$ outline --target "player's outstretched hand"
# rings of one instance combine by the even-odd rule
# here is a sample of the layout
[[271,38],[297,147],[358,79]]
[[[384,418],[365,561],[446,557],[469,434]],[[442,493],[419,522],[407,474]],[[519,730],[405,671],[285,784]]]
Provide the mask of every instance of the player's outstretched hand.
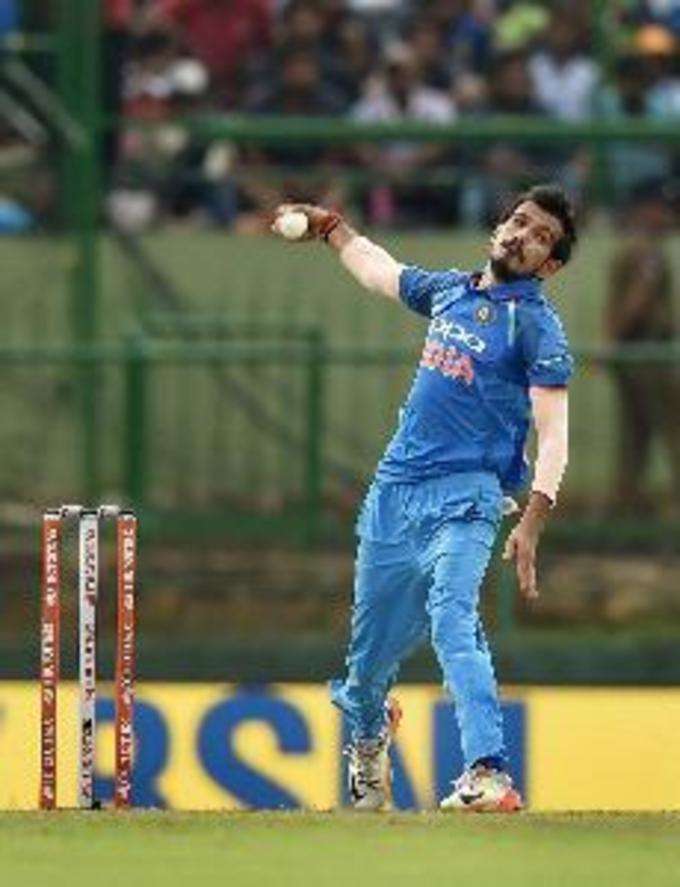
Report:
[[532,490],[527,505],[519,522],[511,532],[506,542],[503,554],[504,560],[515,560],[517,574],[522,595],[528,600],[536,599],[538,595],[536,576],[536,552],[539,538],[546,523],[554,502],[548,495],[538,490]]
[[510,533],[505,544],[503,555],[504,560],[515,561],[518,580],[521,593],[528,600],[535,600],[538,596],[536,572],[536,552],[538,541],[538,534],[522,520],[521,520]]
[[279,225],[283,217],[293,214],[303,214],[307,219],[307,230],[299,236],[288,238],[298,241],[318,240],[322,237],[330,221],[335,218],[336,214],[321,207],[310,204],[298,203],[280,204],[274,212],[271,226],[271,230],[275,233],[285,235]]

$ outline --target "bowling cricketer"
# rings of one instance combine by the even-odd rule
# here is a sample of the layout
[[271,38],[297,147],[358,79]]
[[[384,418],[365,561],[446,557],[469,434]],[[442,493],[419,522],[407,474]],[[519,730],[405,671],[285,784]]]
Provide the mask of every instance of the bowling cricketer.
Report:
[[504,496],[524,486],[529,473],[524,448],[532,419],[537,433],[537,451],[526,508],[506,541],[504,556],[515,561],[521,591],[526,598],[536,597],[536,551],[539,538],[556,500],[567,462],[568,381],[574,366],[557,312],[542,292],[542,282],[557,273],[569,259],[577,238],[572,209],[564,193],[557,187],[541,184],[522,194],[500,220],[490,239],[487,262],[480,271],[432,271],[399,262],[378,245],[358,233],[337,213],[306,204],[279,206],[274,225],[293,212],[307,216],[300,239],[325,241],[351,275],[368,291],[397,301],[430,320],[425,343],[412,386],[399,415],[398,426],[379,464],[357,520],[358,549],[346,677],[331,682],[332,700],[349,719],[352,741],[349,753],[350,795],[357,809],[380,810],[390,806],[388,749],[401,713],[388,695],[402,660],[429,635],[448,690],[453,696],[466,768],[441,804],[442,809],[510,812],[520,809],[523,803],[507,772],[497,687],[488,645],[479,616],[479,592],[501,520]]

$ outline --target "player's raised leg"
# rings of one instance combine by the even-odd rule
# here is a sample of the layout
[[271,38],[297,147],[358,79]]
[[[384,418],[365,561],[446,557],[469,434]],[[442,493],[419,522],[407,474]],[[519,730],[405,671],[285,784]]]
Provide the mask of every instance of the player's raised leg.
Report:
[[394,681],[401,661],[408,650],[424,638],[426,631],[425,594],[423,578],[414,570],[412,563],[404,562],[403,552],[398,544],[361,540],[358,547],[350,641],[346,660],[347,678],[332,682],[333,701],[347,714],[353,739],[372,739],[378,736],[384,725],[384,705],[387,694]]
[[[423,640],[427,632],[426,583],[410,548],[396,533],[397,539],[360,538],[357,555],[354,596],[346,678],[331,682],[332,700],[348,717],[352,742],[349,751],[350,792],[354,806],[360,809],[381,809],[390,804],[388,748],[399,716],[396,708],[388,703],[387,696],[396,678],[400,663],[411,650]],[[382,504],[391,496],[386,492]]]

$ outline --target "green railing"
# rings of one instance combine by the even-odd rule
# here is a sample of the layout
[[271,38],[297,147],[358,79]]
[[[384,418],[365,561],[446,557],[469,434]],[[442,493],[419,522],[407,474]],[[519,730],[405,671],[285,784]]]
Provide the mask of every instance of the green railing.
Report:
[[[151,478],[163,467],[165,488],[171,489],[174,475],[227,471],[234,475],[233,492],[252,516],[251,526],[267,524],[265,500],[292,498],[284,483],[289,463],[308,466],[311,478],[294,494],[302,512],[302,492],[321,476],[325,512],[349,524],[352,510],[393,428],[398,406],[407,392],[422,342],[425,322],[393,303],[361,292],[328,251],[314,245],[290,246],[269,238],[236,238],[217,233],[160,232],[142,240],[142,246],[175,287],[159,299],[152,282],[120,262],[116,246],[104,238],[101,315],[107,346],[89,346],[89,368],[97,352],[106,356],[96,387],[98,406],[106,411],[97,420],[101,474],[98,500],[112,490],[131,489],[133,475],[149,502],[166,500]],[[0,403],[5,420],[0,441],[0,500],[40,499],[44,488],[22,458],[34,450],[39,464],[46,417],[53,413],[63,429],[58,439],[69,500],[88,490],[77,382],[91,371],[62,362],[72,346],[67,312],[68,292],[55,270],[70,259],[66,243],[43,237],[0,240],[5,282],[0,292],[3,354],[37,359],[48,342],[63,360],[39,371],[39,364],[6,364]],[[613,490],[617,426],[617,394],[609,368],[617,358],[613,350],[599,346],[583,351],[572,389],[572,452],[565,502],[578,525],[590,514],[596,538],[614,548],[620,539],[639,540],[652,533],[644,520],[636,527],[599,519]],[[133,444],[128,449],[139,464],[123,483],[120,467],[123,443],[110,444],[124,423],[122,378],[109,357],[130,349],[129,334],[138,328],[155,348],[238,345],[242,350],[255,343],[263,357],[289,345],[308,355],[317,347],[316,377],[301,366],[212,363],[193,370],[189,358],[175,371],[142,353],[136,386],[146,392],[148,413],[135,427],[153,453],[157,434],[183,442],[160,460]],[[572,342],[597,341],[603,310],[607,267],[616,239],[589,231],[574,262],[556,281],[555,296]],[[401,259],[436,267],[474,267],[481,254],[480,234],[443,232],[436,235],[376,237]],[[322,471],[303,453],[312,443],[307,429],[320,421],[307,416],[308,386],[322,386],[325,438],[313,453],[323,452]],[[679,361],[678,345],[657,349],[637,346],[628,351],[627,361]],[[555,529],[563,546],[577,547],[587,534],[562,521]],[[655,456],[650,482],[663,499],[668,467]],[[205,492],[192,496],[213,512],[221,506]],[[209,453],[206,428],[218,422]],[[229,456],[220,469],[220,448]]]
[[[130,121],[104,119],[99,92],[100,4],[84,0],[66,0],[59,4],[53,35],[12,35],[4,41],[4,75],[21,98],[38,111],[59,140],[62,152],[63,218],[68,237],[54,248],[53,274],[37,286],[55,295],[48,309],[59,334],[37,323],[35,330],[23,330],[24,341],[49,341],[53,336],[75,348],[74,355],[110,342],[128,353],[138,349],[131,391],[143,392],[148,373],[146,345],[119,344],[153,302],[149,286],[139,287],[141,309],[120,308],[120,323],[111,303],[127,298],[126,272],[120,270],[120,255],[112,257],[100,236],[101,202],[100,142],[106,126],[141,126]],[[357,312],[357,331],[350,326],[348,307],[339,322],[348,341],[342,341],[330,320],[318,324],[326,340],[299,344],[309,354],[316,354],[307,382],[311,391],[322,388],[326,375],[328,443],[322,470],[315,447],[309,442],[307,489],[318,488],[312,499],[321,497],[321,478],[331,478],[337,486],[359,486],[378,454],[415,355],[417,326],[412,335],[402,334],[393,320],[376,320],[379,309]],[[601,158],[606,146],[629,141],[669,147],[680,145],[680,129],[674,121],[596,120],[573,124],[540,119],[510,118],[460,119],[447,127],[417,122],[364,124],[342,119],[261,118],[211,114],[178,121],[204,140],[225,139],[238,144],[340,144],[408,140],[477,147],[503,140],[527,144],[582,144],[592,146]],[[94,359],[87,363],[75,360],[68,385],[78,406],[71,446],[79,454],[77,486],[95,500],[107,489],[109,469],[103,460],[108,444],[99,438],[106,426],[106,416],[100,416],[102,393],[107,389]],[[230,273],[238,278],[240,313],[245,299],[271,317],[269,306],[263,307],[267,288],[281,290],[275,245],[239,245],[244,257]],[[257,392],[247,391],[243,383],[227,385],[232,397],[247,398],[252,429],[270,429],[285,453],[292,453],[301,438],[300,433],[291,436],[280,416],[281,406]],[[157,259],[191,296],[181,309],[191,311],[203,297],[204,281],[192,252],[184,262],[182,249]],[[371,414],[367,398],[354,428],[351,421],[352,388],[358,378],[378,396],[382,381],[391,392]],[[24,62],[36,53],[53,53],[56,73],[52,83],[41,82]],[[308,324],[309,308],[297,309],[298,292],[290,292],[279,307],[301,324]],[[43,263],[44,238],[21,244],[27,267]],[[127,485],[138,484],[144,496],[147,487],[145,461],[130,467]],[[609,4],[599,0],[600,36],[608,35]],[[612,355],[589,353],[588,372],[610,363]],[[290,290],[309,286],[299,268],[290,272]],[[577,379],[575,400],[590,397],[590,388]],[[360,371],[371,366],[377,373],[370,384]],[[324,288],[329,280],[319,274],[310,283]],[[210,371],[213,389],[224,392],[224,384],[215,385],[215,371]],[[395,343],[394,348],[374,344],[376,338]],[[321,425],[320,414],[307,420],[310,425]],[[607,386],[604,377],[593,380],[596,388]],[[321,259],[309,259],[309,268],[318,268]],[[575,341],[591,340],[578,329]],[[16,302],[8,288],[5,304]],[[189,235],[183,238],[188,250],[193,250]],[[141,452],[139,439],[130,452]],[[375,423],[369,430],[365,424],[367,416]],[[307,403],[317,402],[308,392]],[[606,163],[595,166],[602,173]]]
[[[0,66],[0,81],[9,85],[16,96],[36,112],[55,137],[60,150],[61,212],[63,227],[68,234],[71,246],[68,268],[61,270],[68,280],[69,298],[68,312],[72,344],[77,345],[96,345],[100,336],[100,265],[98,229],[102,212],[100,154],[101,128],[98,124],[101,114],[100,80],[101,4],[90,0],[60,0],[54,7],[55,30],[50,34],[9,34],[2,43],[3,57]],[[96,498],[101,486],[99,456],[100,450],[96,368],[79,378],[80,426],[82,455],[87,488],[91,497]],[[51,57],[56,74],[54,83],[45,83],[22,58],[37,55]]]
[[[71,382],[74,366],[77,373],[99,373],[99,412],[104,421],[98,433],[104,449],[98,454],[106,467],[105,488],[135,506],[147,517],[151,533],[156,520],[198,533],[211,526],[215,533],[230,528],[237,535],[272,532],[313,543],[319,536],[322,525],[322,463],[324,379],[322,341],[314,330],[296,342],[176,342],[133,336],[124,345],[38,348],[0,348],[0,363],[17,399],[34,399],[38,391],[52,400]],[[206,497],[206,466],[187,461],[180,491],[162,487],[179,469],[172,459],[178,450],[168,441],[176,418],[163,412],[169,394],[163,379],[159,385],[154,377],[167,368],[183,374],[199,370],[213,388],[230,369],[245,371],[271,369],[297,376],[303,405],[295,422],[285,426],[286,440],[273,442],[287,454],[281,460],[280,485],[272,484],[271,496],[278,499],[276,509],[258,507],[259,496],[255,490],[250,498],[240,476],[227,483],[216,481]],[[47,467],[41,476],[23,477],[24,501],[66,501],[77,495],[87,498],[88,491],[70,469],[82,459],[77,436],[69,435],[76,448],[72,452],[57,429],[66,424],[73,433],[72,400],[61,393],[67,404],[56,418],[44,400],[44,427],[40,427],[41,416],[33,416],[31,438]],[[191,428],[177,429],[177,438],[196,448],[208,423],[214,418],[203,404]],[[253,453],[257,459],[272,438],[241,440],[235,461]],[[4,476],[2,499],[13,499],[12,486],[20,481],[10,463],[11,476]],[[217,388],[225,410],[233,408],[234,390]],[[189,401],[200,394],[196,387],[185,392]],[[229,472],[230,460],[225,457],[224,473]],[[10,373],[28,373],[21,380]],[[158,480],[153,467],[160,467]]]
[[[105,443],[101,456],[109,471],[105,482],[142,510],[204,511],[227,519],[236,502],[235,517],[247,512],[267,518],[267,495],[281,506],[293,501],[308,539],[324,537],[333,525],[334,503],[339,497],[346,501],[348,519],[382,445],[377,427],[367,427],[362,462],[338,466],[334,440],[340,432],[333,410],[338,374],[363,368],[390,373],[413,369],[415,353],[409,348],[340,347],[327,344],[322,329],[311,325],[254,327],[248,322],[201,318],[175,319],[157,315],[149,320],[156,335],[136,334],[121,345],[0,348],[0,359],[13,401],[6,404],[8,415],[21,409],[30,422],[25,441],[43,442],[45,457],[63,461],[68,448],[57,434],[51,446],[50,427],[77,428],[70,389],[73,367],[80,373],[96,369],[103,376],[97,391],[104,422],[99,430]],[[615,547],[630,540],[664,542],[658,526],[649,523],[626,529],[625,521],[577,518],[576,511],[562,528],[557,521],[554,538],[563,545],[587,543],[589,534],[595,545]],[[588,367],[608,368],[623,365],[656,365],[664,372],[680,365],[680,342],[662,346],[579,349],[576,354],[582,378]],[[47,485],[36,476],[25,490],[25,498],[88,496],[75,475],[54,470]],[[363,423],[373,408],[371,391],[352,387],[354,420]],[[574,462],[595,458],[587,437],[578,439]],[[0,480],[0,496],[9,500],[14,473]],[[605,487],[601,486],[587,511],[606,502]],[[20,441],[21,433],[8,421],[6,430]],[[77,448],[71,454],[77,467],[82,455]],[[218,475],[230,475],[228,483],[219,486]],[[179,477],[182,485],[173,488],[171,478]],[[204,446],[209,436],[210,453]]]
[[[679,145],[680,137],[676,121],[626,119],[565,122],[542,117],[520,116],[506,117],[494,115],[483,118],[460,118],[453,123],[437,124],[412,120],[375,123],[360,122],[342,118],[316,118],[274,115],[266,117],[227,114],[221,115],[201,115],[172,121],[207,139],[226,139],[238,144],[320,144],[351,144],[405,141],[454,145],[475,145],[502,142],[553,144],[574,143],[588,145],[604,145],[616,142],[646,142]],[[117,124],[142,129],[159,125],[123,119]]]
[[[0,354],[5,379],[0,397],[4,419],[0,453],[0,520],[5,528],[14,523],[17,502],[30,509],[30,533],[35,533],[35,514],[46,502],[108,494],[140,504],[148,537],[245,535],[298,541],[349,540],[353,510],[387,435],[417,357],[420,326],[403,323],[381,306],[359,306],[350,287],[318,269],[327,258],[308,252],[283,262],[284,246],[257,240],[231,242],[229,264],[210,271],[225,244],[220,235],[162,234],[144,243],[188,297],[181,311],[206,310],[206,317],[156,317],[151,283],[141,283],[100,235],[101,203],[98,143],[106,127],[140,125],[104,119],[98,94],[99,4],[84,0],[58,2],[58,23],[53,34],[13,35],[4,42],[5,77],[14,85],[12,95],[37,109],[62,148],[61,174],[64,239],[37,238],[4,245],[3,343]],[[183,121],[201,140],[224,139],[237,144],[345,144],[405,139],[478,149],[501,140],[532,145],[589,145],[597,158],[594,197],[603,197],[609,146],[627,142],[670,148],[680,145],[680,129],[674,122],[623,120],[560,124],[543,119],[461,119],[446,128],[417,123],[361,125],[350,121],[208,115]],[[680,527],[645,514],[630,520],[602,511],[603,471],[610,464],[614,399],[609,387],[609,368],[621,362],[655,363],[666,372],[676,372],[680,345],[659,348],[642,346],[623,351],[598,347],[581,350],[573,394],[575,447],[570,468],[576,500],[592,491],[595,497],[570,509],[569,494],[545,541],[545,550],[675,551]],[[563,304],[573,341],[596,341],[607,245],[595,252],[590,231],[579,259],[556,283],[567,292],[588,292],[588,305],[576,310],[567,298]],[[429,264],[468,263],[479,252],[464,235],[464,259],[448,234],[430,240],[396,237],[390,248],[405,247],[404,258]],[[513,573],[505,569],[496,601],[496,623],[509,639],[517,617]],[[18,59],[32,60],[47,52],[55,58],[56,79],[42,85]],[[601,54],[610,57],[612,44],[606,21],[614,4],[599,0]],[[526,639],[515,642],[513,679],[525,679]],[[600,680],[621,675],[636,651],[622,648],[616,667],[602,670]],[[167,669],[187,662],[162,637]],[[427,171],[432,185],[451,182],[451,169]],[[260,677],[268,678],[259,649],[252,654]],[[569,637],[563,647],[584,659]],[[310,673],[307,655],[297,675]],[[227,309],[241,320],[214,315]],[[31,286],[34,296],[27,311],[26,297]],[[142,335],[128,335],[143,321]],[[225,662],[220,648],[216,675]],[[675,646],[666,657],[677,662]]]
[[[31,502],[37,507],[78,497],[78,435],[70,435],[76,449],[70,452],[68,430],[75,427],[66,391],[74,366],[80,373],[98,369],[102,451],[107,495],[135,505],[141,515],[146,539],[168,545],[173,538],[210,540],[263,539],[307,545],[350,544],[354,514],[369,472],[348,478],[331,471],[332,416],[328,397],[335,375],[349,367],[391,371],[414,366],[412,349],[330,346],[318,326],[299,324],[262,324],[221,317],[179,317],[166,313],[149,316],[146,334],[131,336],[123,345],[37,348],[0,348],[0,365],[19,402],[35,400],[29,440],[40,438],[40,459],[28,452],[23,476],[5,440],[5,458],[0,465],[0,503]],[[659,552],[676,550],[680,524],[646,517],[646,521],[570,514],[568,498],[544,540],[542,552]],[[680,364],[680,341],[663,346],[582,349],[575,353],[582,372],[587,366],[656,365],[661,370]],[[496,631],[510,637],[518,625],[518,602],[514,572],[495,557],[491,572]],[[270,413],[271,403],[243,398],[283,378],[287,397],[280,414]],[[353,391],[356,416],[366,414],[359,386]],[[0,521],[6,530],[12,529],[12,510],[0,509]],[[344,507],[339,512],[333,490],[345,491]],[[216,435],[213,453],[206,452],[205,440]],[[267,468],[267,447],[272,449],[275,466]],[[581,450],[575,461],[595,456]]]
[[[641,144],[670,152],[680,146],[680,130],[675,120],[627,119],[593,119],[576,122],[559,121],[542,117],[500,116],[461,118],[452,123],[440,124],[410,120],[375,123],[358,122],[351,119],[284,116],[259,117],[236,114],[200,114],[172,121],[172,126],[182,126],[201,142],[226,141],[238,146],[329,146],[338,147],[404,141],[437,145],[463,154],[409,172],[409,181],[415,185],[442,189],[464,184],[473,175],[486,176],[474,152],[500,144],[572,151],[582,147],[590,149],[592,160],[586,191],[592,204],[616,206],[624,196],[614,184],[612,165],[628,162],[611,152],[629,144]],[[245,165],[237,172],[245,181],[254,177],[261,183],[269,181],[304,183],[308,185],[319,179],[326,181],[332,176],[354,192],[376,181],[376,172],[342,160],[332,165],[299,167],[292,171],[273,165],[263,168],[251,168]],[[163,124],[148,124],[132,120],[108,120],[104,126],[144,130]],[[527,185],[526,176],[521,175],[509,184],[514,188],[523,188]],[[555,176],[548,167],[543,176]]]

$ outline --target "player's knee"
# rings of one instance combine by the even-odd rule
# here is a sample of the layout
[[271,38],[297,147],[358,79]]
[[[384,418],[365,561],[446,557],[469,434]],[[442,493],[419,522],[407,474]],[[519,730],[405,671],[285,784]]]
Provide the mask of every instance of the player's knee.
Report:
[[477,601],[468,595],[461,595],[449,590],[438,591],[430,605],[429,612],[432,624],[444,622],[464,625],[467,631],[473,631],[478,620]]
[[432,627],[431,632],[432,644],[437,652],[441,651],[449,655],[458,655],[477,651],[477,618],[475,610],[465,607],[448,607],[435,610],[432,614]]

